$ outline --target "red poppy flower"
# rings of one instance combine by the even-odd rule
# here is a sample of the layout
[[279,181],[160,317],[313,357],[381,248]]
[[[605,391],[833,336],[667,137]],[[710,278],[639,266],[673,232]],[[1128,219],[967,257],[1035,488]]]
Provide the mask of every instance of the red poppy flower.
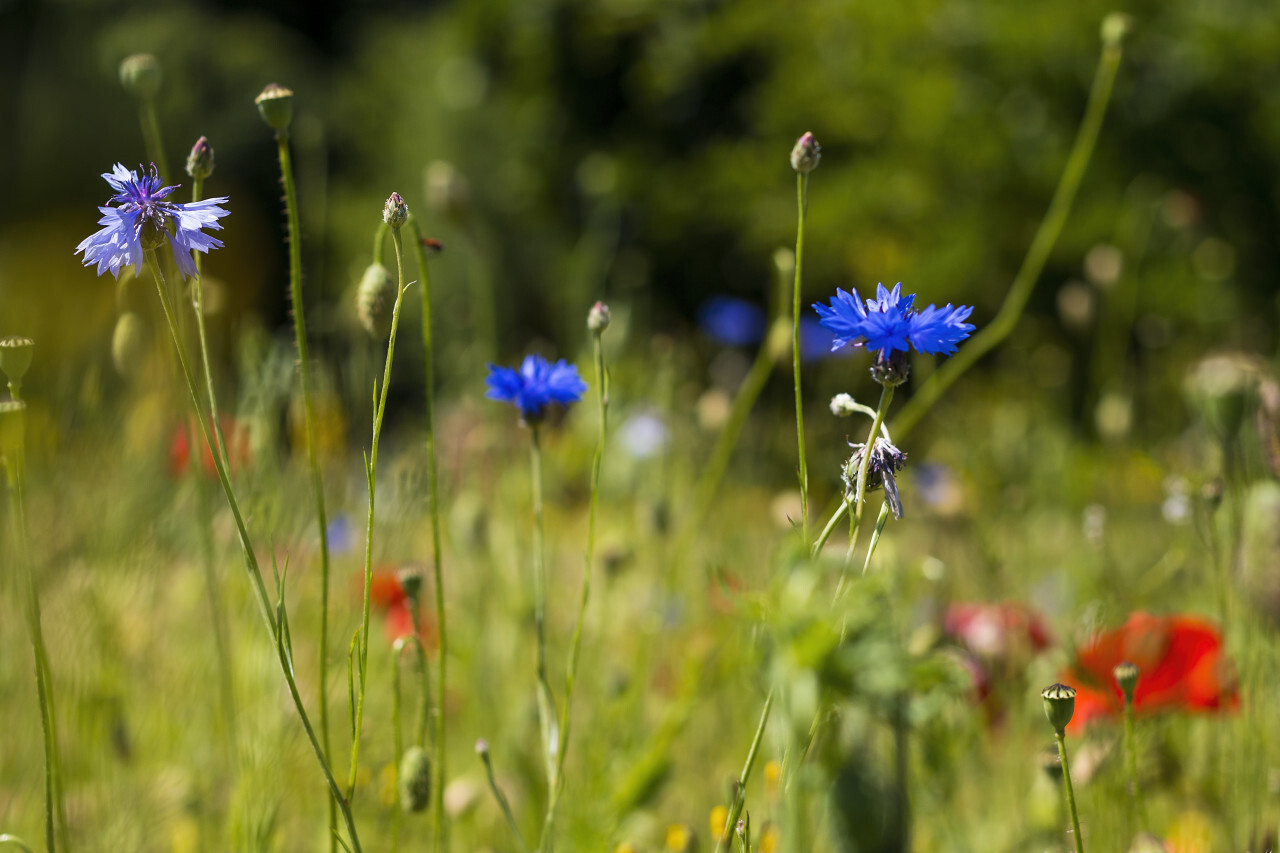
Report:
[[[223,416],[219,418],[226,446],[229,465],[232,470],[247,464],[250,458],[250,439],[247,427],[231,418]],[[188,422],[183,422],[175,428],[170,445],[170,473],[175,478],[181,476],[187,469],[190,463],[190,434]],[[217,476],[212,453],[207,443],[203,441],[197,429],[196,435],[201,451],[201,466],[205,474],[212,478]]]
[[1069,728],[1077,732],[1097,718],[1121,714],[1124,696],[1112,673],[1116,665],[1127,660],[1136,664],[1141,672],[1134,693],[1134,713],[1152,713],[1169,710],[1211,711],[1238,707],[1239,702],[1232,665],[1224,658],[1221,635],[1213,625],[1195,616],[1157,616],[1141,612],[1132,614],[1121,628],[1095,636],[1078,651],[1076,663],[1063,674],[1060,680],[1077,688],[1075,712]]
[[[435,643],[435,633],[433,625],[416,616],[396,570],[386,568],[374,570],[369,594],[371,606],[384,614],[383,628],[388,644],[394,644],[396,640],[410,636],[416,631],[427,648],[433,648]],[[359,598],[363,597],[363,576],[356,576],[353,585]]]
[[975,602],[949,604],[944,617],[944,632],[969,651],[980,657],[993,659],[1026,658],[1048,647],[1053,640],[1040,615],[1026,605],[1014,600],[997,603]]

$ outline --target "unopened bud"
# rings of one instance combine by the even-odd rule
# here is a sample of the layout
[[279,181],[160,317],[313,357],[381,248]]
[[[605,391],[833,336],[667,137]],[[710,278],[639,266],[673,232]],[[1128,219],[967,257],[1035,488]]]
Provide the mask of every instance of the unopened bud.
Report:
[[791,167],[800,174],[807,174],[813,171],[819,164],[821,157],[821,148],[812,132],[806,132],[796,142],[790,156]]
[[156,58],[150,54],[136,54],[125,58],[119,68],[119,74],[122,85],[128,93],[139,100],[148,101],[154,99],[158,93],[162,82],[161,68]]
[[587,322],[588,329],[594,334],[600,334],[610,325],[611,319],[611,313],[609,307],[601,301],[597,301],[589,311]]
[[204,180],[211,176],[214,169],[214,152],[206,137],[201,136],[193,146],[186,161],[186,171],[188,175],[197,180]]
[[399,766],[399,795],[402,808],[409,812],[420,812],[425,810],[429,804],[431,789],[431,764],[426,752],[422,747],[415,745],[409,747],[404,753]]
[[483,759],[487,761],[489,754],[489,745],[486,739],[480,738],[476,740],[475,748],[476,754]]
[[357,315],[361,324],[371,336],[379,340],[385,340],[390,334],[394,304],[397,294],[397,286],[386,267],[374,262],[365,271],[358,286],[356,304]]
[[1073,717],[1075,701],[1077,691],[1071,687],[1060,683],[1056,683],[1044,689],[1041,694],[1046,715],[1051,725],[1057,733],[1062,733]]
[[1128,661],[1123,661],[1114,667],[1113,674],[1126,699],[1126,703],[1132,703],[1135,689],[1140,675],[1140,669],[1135,663]]
[[408,208],[402,197],[396,192],[392,192],[384,206],[383,221],[392,228],[398,230],[407,223],[409,214]]
[[841,393],[834,396],[830,402],[830,410],[832,414],[838,417],[848,417],[858,411],[856,402],[852,396],[847,393]]
[[274,82],[266,86],[255,99],[255,103],[263,119],[271,128],[279,133],[286,132],[290,125],[293,115],[293,91]]

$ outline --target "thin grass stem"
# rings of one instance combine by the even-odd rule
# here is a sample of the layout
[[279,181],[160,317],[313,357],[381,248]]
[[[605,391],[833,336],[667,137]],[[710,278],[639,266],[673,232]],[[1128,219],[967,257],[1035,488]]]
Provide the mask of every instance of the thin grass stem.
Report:
[[359,641],[357,673],[359,678],[357,691],[347,795],[348,801],[353,797],[356,783],[366,692],[372,592],[372,548],[375,513],[377,465],[380,437],[386,406],[403,295],[406,288],[403,265],[402,239],[399,228],[392,228],[392,237],[396,255],[398,289],[393,311],[381,389],[375,387],[374,391],[378,396],[373,419],[371,448],[366,465],[368,496],[364,574],[364,594]]
[[726,853],[732,842],[733,832],[741,815],[745,802],[747,784],[750,778],[774,700],[774,690],[771,688],[766,698],[757,728],[741,773],[737,780],[736,795],[730,807],[724,828],[715,848],[716,853]]
[[[434,351],[429,270],[422,244],[423,236],[415,219],[411,217],[412,241],[421,284],[422,328],[424,355],[426,445],[428,472],[428,506],[431,528],[434,598],[438,640],[437,683],[436,697],[439,704],[434,735],[435,781],[433,788],[433,849],[438,853],[443,850],[447,836],[447,823],[444,809],[446,722],[444,705],[448,637],[444,599],[443,563],[440,531],[438,462],[434,424]],[[424,677],[426,671],[425,652],[419,643]],[[424,703],[423,727],[426,722]]]
[[992,322],[982,329],[962,348],[928,377],[892,422],[894,433],[900,438],[910,432],[952,384],[1012,332],[1021,316],[1047,260],[1063,229],[1095,147],[1111,95],[1122,55],[1121,38],[1111,36],[1105,40],[1083,118],[1063,172],[1049,206],[1001,307]]
[[792,352],[798,451],[798,467],[801,502],[803,541],[809,542],[808,474],[803,417],[803,403],[801,381],[801,351],[800,328],[801,291],[805,225],[807,214],[808,172],[798,171],[797,176],[797,193],[798,219],[795,258],[795,272],[792,307]]

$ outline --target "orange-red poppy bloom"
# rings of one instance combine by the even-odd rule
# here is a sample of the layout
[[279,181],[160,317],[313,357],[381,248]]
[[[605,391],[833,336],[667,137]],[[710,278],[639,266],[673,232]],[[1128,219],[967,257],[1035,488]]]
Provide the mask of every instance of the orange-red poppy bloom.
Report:
[[[434,626],[416,615],[396,569],[378,569],[373,572],[370,590],[370,601],[372,607],[382,612],[384,618],[383,627],[388,644],[394,644],[396,640],[412,636],[416,632],[427,648],[434,648],[436,640]],[[357,575],[355,585],[359,596],[363,597],[363,579]]]
[[1239,702],[1233,668],[1223,655],[1222,637],[1215,626],[1199,617],[1182,615],[1158,616],[1141,612],[1132,614],[1122,627],[1097,635],[1078,650],[1076,661],[1059,679],[1077,689],[1074,715],[1069,730],[1078,731],[1097,718],[1121,714],[1124,697],[1112,671],[1124,660],[1137,664],[1140,672],[1134,695],[1134,713],[1153,713],[1163,711],[1212,711],[1236,708]]
[[[233,470],[248,464],[250,457],[250,438],[248,428],[243,424],[229,417],[224,416],[219,418],[225,442],[229,467]],[[169,459],[171,475],[176,478],[182,475],[187,469],[190,463],[190,445],[189,422],[183,422],[175,428],[171,442]],[[200,447],[200,456],[202,471],[210,478],[216,477],[216,470],[212,453],[208,444],[204,442],[200,432],[196,429],[196,440]],[[212,422],[208,425],[212,430]]]

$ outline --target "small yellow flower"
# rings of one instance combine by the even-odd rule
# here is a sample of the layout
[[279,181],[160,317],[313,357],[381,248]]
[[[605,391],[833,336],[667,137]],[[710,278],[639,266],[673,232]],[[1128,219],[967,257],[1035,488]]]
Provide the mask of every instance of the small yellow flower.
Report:
[[756,847],[758,853],[776,853],[779,846],[779,832],[776,826],[770,823],[766,825],[758,840]]
[[692,829],[684,824],[672,824],[667,827],[665,835],[665,848],[672,853],[692,853],[696,848],[696,837]]
[[728,818],[728,809],[722,805],[718,805],[711,810],[709,819],[710,833],[710,837],[714,839],[720,839],[725,829],[725,825]]
[[776,799],[779,792],[779,785],[782,769],[780,762],[775,759],[767,762],[763,769],[763,773],[767,796],[772,799]]

